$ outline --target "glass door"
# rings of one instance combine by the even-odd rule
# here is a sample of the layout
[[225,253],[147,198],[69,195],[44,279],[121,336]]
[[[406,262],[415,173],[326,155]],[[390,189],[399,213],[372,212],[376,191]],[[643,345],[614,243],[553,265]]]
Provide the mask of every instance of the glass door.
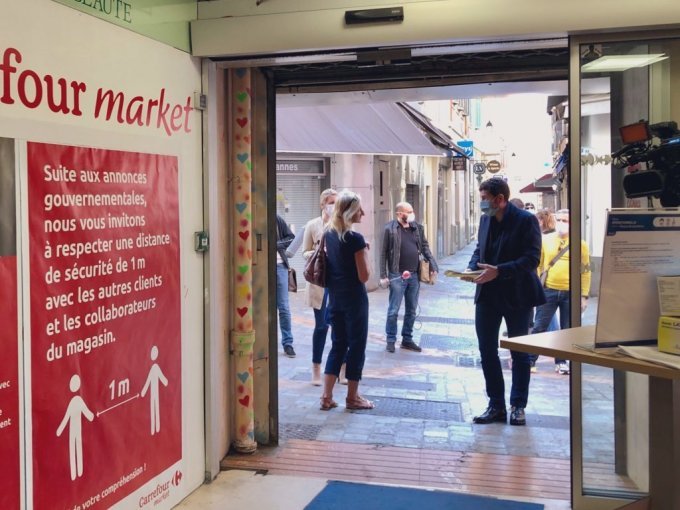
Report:
[[[569,203],[570,245],[575,246],[585,240],[591,277],[590,289],[585,289],[583,253],[571,256],[571,325],[596,325],[600,278],[607,211],[613,208],[659,208],[680,206],[680,133],[675,122],[680,122],[680,32],[656,32],[609,34],[605,37],[581,36],[570,40],[569,144],[564,144],[564,159],[568,161],[560,175],[562,203]],[[649,435],[649,377],[589,365],[573,364],[571,372],[571,398],[573,426],[572,449],[573,509],[612,509],[648,495],[650,484]]]

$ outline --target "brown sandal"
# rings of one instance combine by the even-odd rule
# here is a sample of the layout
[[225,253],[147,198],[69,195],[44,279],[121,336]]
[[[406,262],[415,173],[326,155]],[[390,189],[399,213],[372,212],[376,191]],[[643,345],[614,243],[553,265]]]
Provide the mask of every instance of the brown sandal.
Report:
[[357,396],[357,398],[351,400],[346,398],[346,409],[353,410],[369,410],[375,408],[375,404],[371,401],[360,396]]
[[333,397],[321,397],[320,400],[320,410],[327,411],[334,408],[338,407],[338,404],[331,398]]

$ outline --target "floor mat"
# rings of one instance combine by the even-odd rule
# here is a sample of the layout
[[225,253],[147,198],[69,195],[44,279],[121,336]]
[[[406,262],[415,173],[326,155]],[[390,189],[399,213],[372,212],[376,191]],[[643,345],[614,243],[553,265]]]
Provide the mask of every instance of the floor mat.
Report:
[[435,490],[428,490],[365,484],[336,481],[329,481],[325,488],[306,506],[304,510],[413,510],[419,508],[430,510],[540,510],[545,507],[541,504],[521,502]]

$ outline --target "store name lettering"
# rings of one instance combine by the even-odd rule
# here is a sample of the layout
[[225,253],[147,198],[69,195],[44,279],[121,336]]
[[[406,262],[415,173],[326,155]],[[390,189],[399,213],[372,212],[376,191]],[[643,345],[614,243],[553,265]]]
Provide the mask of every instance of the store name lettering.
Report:
[[[6,48],[3,53],[0,63],[0,104],[12,105],[18,102],[31,110],[46,105],[52,113],[82,117],[82,99],[88,89],[85,83],[73,80],[69,81],[63,77],[56,78],[48,74],[41,76],[35,71],[29,68],[21,70],[22,54],[14,48]],[[160,129],[169,136],[179,132],[190,133],[190,115],[193,109],[191,96],[187,96],[185,104],[167,102],[165,88],[161,89],[157,98],[147,98],[140,96],[129,97],[123,92],[100,88],[96,90],[93,117],[122,124],[142,126]]]
[[72,0],[76,3],[82,4],[83,6],[90,7],[94,10],[98,11],[103,14],[111,16],[112,15],[118,19],[128,23],[132,23],[132,5],[121,0]]

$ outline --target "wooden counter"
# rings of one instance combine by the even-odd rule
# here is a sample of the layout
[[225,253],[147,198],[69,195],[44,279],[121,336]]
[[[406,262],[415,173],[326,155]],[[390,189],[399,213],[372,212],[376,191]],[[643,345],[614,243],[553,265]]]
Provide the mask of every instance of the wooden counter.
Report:
[[[576,363],[582,363],[601,366],[622,371],[633,372],[650,376],[649,383],[649,468],[650,478],[649,497],[638,502],[651,510],[680,510],[680,458],[680,370],[644,361],[617,353],[612,353],[612,349],[595,352],[574,346],[578,344],[593,347],[595,326],[587,326],[500,340],[500,346],[512,350],[531,353],[569,360]],[[582,437],[581,420],[571,419],[572,437]],[[576,398],[583,398],[579,395],[571,395]],[[572,458],[572,471],[575,462]]]
[[639,373],[666,379],[680,379],[680,370],[640,360],[621,354],[606,354],[613,349],[604,349],[600,352],[595,352],[580,348],[574,345],[592,346],[594,342],[595,326],[582,327],[511,338],[500,340],[500,346],[511,350],[531,353],[588,364],[597,365],[619,370]]

